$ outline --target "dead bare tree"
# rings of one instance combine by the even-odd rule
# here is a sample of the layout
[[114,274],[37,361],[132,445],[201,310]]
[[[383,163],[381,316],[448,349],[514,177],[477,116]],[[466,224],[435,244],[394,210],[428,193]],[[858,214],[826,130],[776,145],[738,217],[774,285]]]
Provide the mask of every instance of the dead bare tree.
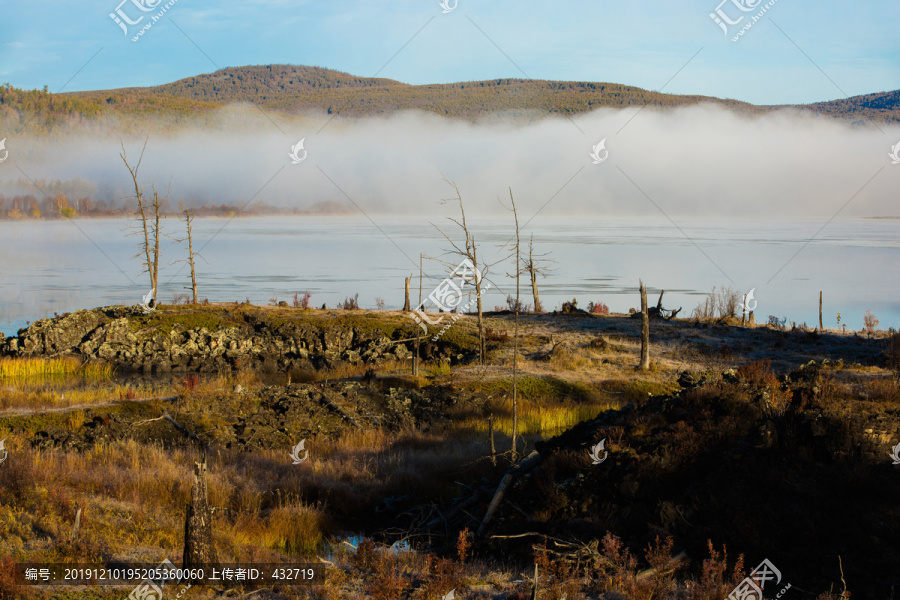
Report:
[[466,282],[472,284],[475,288],[477,306],[479,345],[479,358],[481,365],[485,365],[485,346],[484,323],[482,300],[482,283],[490,265],[483,265],[479,267],[476,242],[475,238],[469,228],[466,220],[462,198],[457,185],[444,177],[444,181],[453,188],[456,198],[442,200],[442,203],[457,202],[460,210],[461,216],[460,221],[449,216],[448,219],[462,229],[465,239],[462,247],[456,243],[443,231],[434,224],[435,229],[451,244],[452,250],[447,252],[463,257],[471,262],[474,272],[466,277]]
[[[515,242],[514,246],[515,272],[509,276],[515,278],[516,284],[514,332],[513,377],[513,417],[511,451],[511,459],[514,463],[517,459],[518,416],[517,389],[518,361],[519,335],[519,316],[521,307],[520,296],[520,275],[527,270],[531,272],[532,282],[534,282],[534,274],[532,270],[531,251],[529,255],[529,262],[524,266],[521,259],[520,244],[520,230],[516,206],[511,188],[509,190],[511,206],[507,208],[513,213],[515,228]],[[532,283],[536,298],[536,288]]]
[[155,183],[152,184],[152,201],[146,198],[140,185],[138,173],[147,145],[148,140],[146,138],[136,165],[132,166],[128,161],[124,143],[121,143],[122,151],[120,155],[133,181],[140,219],[140,231],[143,235],[143,240],[139,245],[139,252],[136,257],[141,258],[144,265],[144,269],[150,276],[152,292],[151,306],[155,306],[157,302],[160,241],[161,231],[160,227],[161,209],[164,202],[168,200],[168,188],[165,197],[161,201]]
[[152,182],[151,185],[153,198],[150,202],[149,208],[152,210],[153,223],[150,231],[153,244],[152,255],[152,278],[154,292],[153,301],[154,306],[157,302],[159,264],[160,242],[161,233],[160,223],[162,203],[168,199],[169,194],[167,189],[165,200],[160,200],[159,192],[156,188],[156,184]]
[[542,265],[542,263],[550,263],[554,261],[542,258],[550,254],[548,253],[534,255],[533,235],[532,233],[529,243],[529,249],[528,258],[525,264],[525,270],[529,272],[534,305],[534,313],[543,313],[543,308],[539,298],[537,279],[538,275],[545,277],[554,269]]
[[143,250],[145,270],[149,273],[151,281],[152,295],[152,302],[155,306],[157,286],[154,269],[152,269],[151,250],[146,208],[144,202],[143,192],[140,186],[138,178],[138,172],[143,159],[144,154],[148,142],[148,138],[146,138],[137,162],[133,167],[129,164],[126,151],[124,146],[124,142],[121,142],[122,151],[120,155],[132,178],[135,191],[135,197],[137,201],[143,234],[143,242],[138,246]]
[[198,300],[196,274],[195,265],[195,257],[204,258],[193,251],[192,236],[192,223],[194,216],[192,212],[180,203],[178,204],[184,215],[187,233],[187,237],[182,239],[176,240],[181,243],[187,242],[188,248],[188,259],[179,262],[186,262],[190,265],[193,299],[193,304],[197,304]]

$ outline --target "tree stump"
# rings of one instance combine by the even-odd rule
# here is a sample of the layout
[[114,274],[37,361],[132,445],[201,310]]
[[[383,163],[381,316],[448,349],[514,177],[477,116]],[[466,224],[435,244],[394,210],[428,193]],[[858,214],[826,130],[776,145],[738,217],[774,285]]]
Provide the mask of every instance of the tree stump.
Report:
[[403,310],[405,312],[410,312],[411,308],[410,301],[410,278],[405,278],[405,298]]
[[641,353],[640,370],[649,370],[650,361],[649,356],[649,317],[646,288],[641,280],[640,285],[642,325],[641,330]]
[[202,565],[216,564],[217,560],[212,533],[212,513],[208,504],[207,485],[207,466],[205,456],[203,462],[194,464],[194,479],[191,490],[191,503],[187,505],[185,524],[185,532],[183,558],[183,568],[187,569]]

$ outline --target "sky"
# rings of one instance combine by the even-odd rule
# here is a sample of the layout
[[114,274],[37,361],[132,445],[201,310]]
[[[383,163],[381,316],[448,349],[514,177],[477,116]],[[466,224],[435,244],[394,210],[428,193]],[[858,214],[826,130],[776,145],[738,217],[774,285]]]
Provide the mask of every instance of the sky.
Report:
[[[668,93],[709,95],[760,104],[810,103],[900,88],[900,36],[896,35],[900,4],[895,0],[840,1],[744,0],[709,0],[653,1],[567,0],[562,2],[445,0],[447,13],[437,0],[361,1],[256,0],[94,0],[86,2],[0,0],[0,81],[27,89],[47,87],[53,92],[157,85],[226,67],[279,63],[321,66],[361,76],[380,76],[414,84],[514,78],[615,82]],[[136,23],[123,30],[109,15],[117,13]],[[165,14],[133,42],[134,35],[164,8]],[[741,22],[721,29],[710,15],[716,12],[727,20]],[[752,27],[731,41],[747,23]]]

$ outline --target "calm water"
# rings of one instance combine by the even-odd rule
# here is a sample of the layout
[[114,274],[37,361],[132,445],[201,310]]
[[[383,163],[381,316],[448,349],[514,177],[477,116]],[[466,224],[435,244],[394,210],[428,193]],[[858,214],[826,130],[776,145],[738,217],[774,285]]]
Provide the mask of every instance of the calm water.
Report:
[[[592,300],[606,302],[614,312],[640,305],[636,290],[642,278],[652,291],[665,288],[665,308],[683,307],[686,316],[713,286],[729,285],[743,294],[755,288],[757,319],[773,315],[811,324],[817,322],[818,290],[824,291],[824,326],[833,328],[838,311],[849,328],[861,328],[864,311],[872,309],[884,329],[900,325],[900,220],[835,220],[810,241],[823,222],[785,221],[679,221],[680,230],[666,220],[538,218],[523,231],[523,241],[533,235],[536,252],[549,252],[555,270],[539,282],[544,308],[552,309],[575,296],[583,308]],[[404,277],[415,273],[413,301],[418,297],[418,256],[438,257],[447,246],[429,220],[376,216],[377,227],[365,217],[275,217],[195,220],[195,244],[205,260],[198,259],[199,295],[214,301],[268,303],[273,296],[291,303],[294,292],[311,292],[311,305],[329,307],[358,292],[360,305],[373,309],[379,296],[389,309],[402,307]],[[137,304],[150,287],[135,256],[137,237],[127,237],[128,220],[87,220],[79,221],[0,223],[0,330],[10,336],[29,321],[67,311],[110,304]],[[189,269],[180,262],[186,251],[169,239],[162,251],[159,298],[165,303],[190,285]],[[481,261],[494,262],[502,257],[511,232],[509,220],[482,220],[475,230]],[[487,274],[495,287],[487,293],[486,307],[505,304],[506,295],[516,291],[510,262],[490,267]],[[439,262],[425,258],[424,297],[444,275]],[[178,238],[182,224],[171,218],[165,222],[166,231]],[[434,220],[450,234],[456,233],[446,221]],[[522,294],[530,303],[530,292],[523,277]]]

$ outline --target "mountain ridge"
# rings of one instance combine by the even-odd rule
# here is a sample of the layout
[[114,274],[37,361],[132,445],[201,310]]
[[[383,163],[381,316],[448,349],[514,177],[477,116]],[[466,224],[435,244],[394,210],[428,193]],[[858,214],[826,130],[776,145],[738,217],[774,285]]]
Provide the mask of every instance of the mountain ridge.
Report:
[[539,80],[508,78],[450,83],[413,85],[386,78],[362,77],[322,67],[273,64],[225,68],[160,85],[52,94],[48,92],[19,90],[9,85],[0,87],[0,118],[11,122],[15,131],[16,116],[30,112],[44,116],[37,124],[48,130],[60,124],[84,121],[103,115],[144,116],[162,115],[179,118],[208,114],[228,104],[252,103],[264,109],[290,114],[313,111],[353,118],[388,115],[403,110],[419,110],[447,117],[473,121],[505,115],[517,115],[532,118],[553,114],[569,117],[602,108],[621,109],[635,106],[667,109],[704,104],[716,105],[745,115],[759,115],[779,110],[791,109],[854,122],[900,123],[900,90],[873,93],[837,100],[801,105],[761,105],[704,95],[666,94],[623,84],[604,82]]

